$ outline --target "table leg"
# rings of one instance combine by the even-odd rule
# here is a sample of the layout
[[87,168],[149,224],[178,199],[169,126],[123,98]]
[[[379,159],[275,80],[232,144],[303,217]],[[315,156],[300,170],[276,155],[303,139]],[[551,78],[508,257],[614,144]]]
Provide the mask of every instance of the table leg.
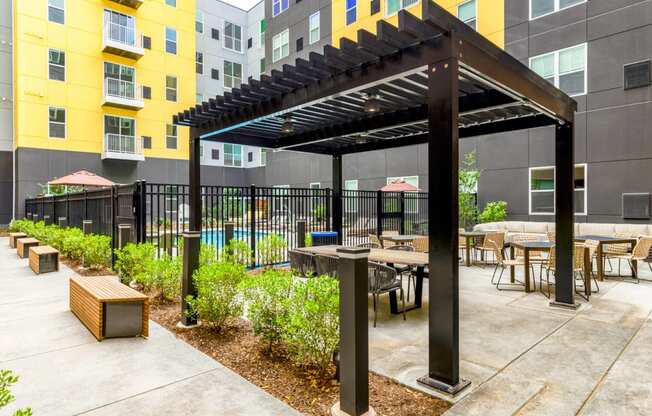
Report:
[[471,266],[471,258],[470,254],[471,246],[471,238],[468,236],[465,237],[466,243],[466,256],[465,263],[466,261],[466,266],[469,267]]
[[597,277],[599,281],[603,281],[604,279],[604,268],[603,247],[602,243],[599,243],[597,249],[596,257],[597,261]]
[[[423,281],[425,276],[424,267],[422,266],[418,266],[416,272],[415,299],[414,304],[405,308],[406,312],[415,309],[421,308],[422,304],[423,285]],[[396,291],[394,291],[389,293],[390,306],[390,310],[391,314],[401,314],[403,310],[399,310],[397,298]]]
[[631,264],[632,278],[636,278],[638,269],[637,264],[637,260],[631,260]]
[[584,251],[584,273],[585,295],[587,299],[590,299],[591,291],[591,282],[592,264],[592,260],[589,254],[589,248],[585,246]]
[[524,248],[524,265],[525,269],[524,273],[525,283],[525,292],[530,292],[530,263],[529,254],[530,252],[528,248]]
[[[515,283],[515,266],[510,266],[510,283]],[[514,259],[514,247],[512,246],[510,246],[510,259]]]

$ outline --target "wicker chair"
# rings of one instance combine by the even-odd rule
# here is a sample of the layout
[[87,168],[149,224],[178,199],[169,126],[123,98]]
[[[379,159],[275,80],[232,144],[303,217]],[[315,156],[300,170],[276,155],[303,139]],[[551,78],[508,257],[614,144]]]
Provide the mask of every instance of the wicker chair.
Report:
[[316,267],[316,272],[318,276],[327,275],[334,278],[338,278],[338,258],[334,256],[319,255],[315,255],[314,259]]
[[[529,262],[531,265],[535,264],[539,264],[540,268],[539,278],[541,279],[542,273],[542,265],[547,262],[547,257],[544,257],[541,252],[534,252],[530,249]],[[512,239],[513,242],[518,243],[540,241],[540,237],[533,235],[515,234]],[[518,258],[524,259],[525,254],[522,249],[516,248],[515,253],[515,258],[520,259]]]
[[[393,266],[401,277],[404,273],[408,273],[408,286],[407,297],[409,302],[410,292],[410,286],[414,287],[416,293],[416,281],[413,275],[411,266],[407,265],[394,264]],[[405,245],[395,245],[387,248],[388,250],[401,251],[414,252],[415,250],[413,246]]]
[[474,246],[475,252],[480,252],[485,258],[485,264],[486,262],[486,254],[491,253],[495,255],[495,251],[494,246],[499,246],[501,253],[504,246],[505,234],[502,232],[493,232],[491,233],[487,233],[483,240],[481,244]]
[[620,270],[620,261],[623,260],[627,261],[634,275],[634,279],[638,284],[640,281],[637,269],[633,265],[633,261],[643,261],[647,259],[649,255],[650,250],[652,247],[652,238],[648,237],[644,237],[639,239],[636,245],[632,251],[632,253],[628,253],[617,256],[611,257],[619,260],[619,272]]
[[585,247],[588,247],[589,251],[590,268],[591,274],[592,279],[595,284],[596,288],[596,293],[600,291],[596,275],[593,271],[593,259],[596,258],[596,255],[599,244],[598,240],[587,240],[583,243]]
[[[628,243],[620,243],[616,244],[607,244],[603,245],[603,258],[608,265],[609,263],[610,271],[614,270],[611,263],[611,259],[618,260],[618,276],[620,276],[621,266],[621,260],[623,260],[625,256],[629,254],[630,244]],[[622,238],[628,238],[631,236],[623,234],[616,234],[615,237]]]
[[307,277],[311,276],[315,273],[316,267],[315,263],[314,256],[308,253],[300,252],[302,251],[289,250],[289,253],[291,268],[299,273],[300,276]]
[[382,248],[382,244],[380,240],[376,234],[369,234],[369,242],[377,245]]
[[553,231],[549,231],[551,232],[547,232],[547,237],[549,242],[554,243],[555,243],[556,239],[556,233]]
[[412,246],[414,247],[414,251],[419,252],[427,253],[429,250],[429,240],[428,236],[424,236],[422,237],[418,237],[413,240]]
[[[578,277],[584,282],[584,264],[585,244],[575,244],[573,255],[573,280],[574,288],[577,294],[576,280],[579,280]],[[555,247],[552,247],[548,259],[547,263],[542,266],[546,270],[547,294],[543,292],[542,285],[542,280],[540,283],[540,292],[549,299],[551,296],[551,287],[550,274],[552,273],[554,278],[556,271],[556,251]]]
[[368,293],[372,294],[373,300],[374,321],[373,326],[376,327],[377,319],[377,297],[382,294],[399,291],[399,294],[402,301],[403,320],[406,320],[405,309],[405,298],[403,294],[402,276],[398,275],[394,268],[374,262],[368,262]]
[[[506,259],[503,254],[503,244],[498,244],[492,240],[485,240],[488,246],[492,248],[496,259],[496,265],[492,277],[491,283],[496,285],[497,290],[518,290],[516,289],[501,289],[501,280],[505,270],[508,267],[513,267],[525,265],[523,258],[511,259]],[[523,286],[523,283],[509,283],[502,285],[511,287],[516,286]],[[501,270],[497,282],[495,278],[499,267]]]

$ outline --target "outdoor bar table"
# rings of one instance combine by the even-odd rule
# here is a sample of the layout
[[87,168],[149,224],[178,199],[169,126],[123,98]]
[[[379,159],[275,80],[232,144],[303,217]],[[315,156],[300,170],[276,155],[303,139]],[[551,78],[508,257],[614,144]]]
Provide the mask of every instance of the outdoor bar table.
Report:
[[[519,249],[523,251],[524,255],[524,274],[525,292],[533,292],[536,288],[536,283],[533,288],[530,285],[530,252],[550,252],[551,249],[555,244],[549,241],[528,241],[526,242],[510,242],[510,257],[514,259],[514,253],[515,249]],[[584,265],[584,283],[585,295],[587,299],[590,297],[591,291],[591,275],[592,269],[591,260],[589,257],[589,249],[585,246]],[[510,279],[512,283],[515,281],[515,266],[510,266]]]
[[[383,249],[371,249],[368,257],[369,261],[380,263],[385,263],[391,266],[393,264],[405,264],[416,268],[415,303],[410,306],[406,306],[406,312],[411,310],[420,308],[422,304],[423,284],[423,280],[425,276],[425,267],[427,267],[429,262],[428,253],[403,251]],[[327,245],[325,246],[318,246],[299,248],[295,250],[307,252],[313,254],[333,256],[338,257],[337,249],[344,246],[334,245]],[[392,314],[398,314],[403,312],[398,309],[398,304],[395,292],[390,292],[390,309]]]
[[[581,236],[576,236],[574,241],[582,242],[589,240],[594,240],[598,242],[598,245],[596,253],[597,269],[597,276],[598,280],[603,281],[604,279],[604,259],[603,246],[606,244],[630,244],[632,251],[638,240],[634,238],[614,237],[591,235],[583,235]],[[634,259],[632,262],[632,276],[634,276],[637,267],[637,263]]]
[[459,233],[459,236],[465,238],[466,242],[465,265],[470,268],[471,264],[471,242],[475,240],[476,238],[481,237],[485,237],[487,232],[473,231],[464,231]]

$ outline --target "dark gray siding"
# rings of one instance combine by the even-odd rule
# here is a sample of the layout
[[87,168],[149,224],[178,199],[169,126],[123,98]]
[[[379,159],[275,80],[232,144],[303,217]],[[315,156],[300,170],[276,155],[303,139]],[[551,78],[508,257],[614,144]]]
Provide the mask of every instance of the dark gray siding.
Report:
[[0,225],[6,225],[11,221],[12,217],[13,183],[13,152],[0,152]]

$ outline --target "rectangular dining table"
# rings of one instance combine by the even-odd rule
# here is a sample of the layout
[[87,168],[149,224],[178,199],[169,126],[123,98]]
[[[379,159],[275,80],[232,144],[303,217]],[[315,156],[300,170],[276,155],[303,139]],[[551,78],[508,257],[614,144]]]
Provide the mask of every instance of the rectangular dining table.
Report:
[[[428,265],[429,260],[428,253],[403,251],[383,249],[370,249],[368,260],[373,262],[384,263],[390,266],[397,264],[409,265],[416,268],[415,299],[414,304],[410,306],[406,306],[406,312],[414,309],[421,308],[422,304],[423,288],[423,280],[425,276],[425,269]],[[326,245],[324,246],[318,246],[298,248],[295,250],[306,252],[311,254],[333,256],[338,257],[337,249],[343,247],[338,245]],[[395,292],[390,292],[390,309],[392,314],[398,314],[403,312],[398,309],[398,304]]]
[[[637,242],[637,239],[624,237],[613,237],[593,235],[582,235],[575,237],[575,241],[582,242],[589,240],[593,240],[598,242],[596,253],[597,271],[597,280],[604,281],[604,244],[630,244],[631,250],[633,250]],[[637,263],[634,259],[632,262],[632,276],[634,276],[637,268]]]
[[487,233],[479,231],[463,231],[459,233],[460,238],[465,238],[465,244],[466,249],[465,258],[465,265],[470,268],[471,265],[471,244],[475,239],[480,238],[484,238]]

